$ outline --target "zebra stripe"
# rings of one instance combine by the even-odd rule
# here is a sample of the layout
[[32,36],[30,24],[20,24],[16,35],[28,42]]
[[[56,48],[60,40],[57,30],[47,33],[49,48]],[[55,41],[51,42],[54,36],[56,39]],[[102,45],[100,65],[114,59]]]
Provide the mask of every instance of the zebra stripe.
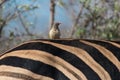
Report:
[[10,76],[11,78],[15,78],[11,80],[21,79],[28,80],[74,80],[119,80],[120,78],[120,46],[119,42],[111,41],[106,41],[88,40],[34,40],[36,41],[31,41],[24,43],[20,45],[15,48],[8,51],[2,55],[1,54],[0,61],[0,76],[4,78],[3,79],[8,77],[8,80],[9,80]]
[[[54,80],[52,78],[46,77],[42,75],[40,75],[33,73],[30,71],[26,69],[17,67],[10,66],[2,65],[0,69],[0,78],[1,80],[5,80],[7,79],[1,79],[1,77],[6,78],[8,78],[7,80],[9,80],[9,78],[13,77],[11,78],[13,78],[25,80]],[[13,80],[15,79],[10,79]],[[11,70],[12,70],[12,71],[11,72]],[[28,73],[30,74],[27,74]]]
[[120,63],[118,59],[114,56],[114,53],[113,55],[114,51],[113,53],[103,47],[100,46],[96,44],[87,42],[85,41],[81,41],[84,43],[90,45],[94,47],[98,50],[107,58],[120,70]]

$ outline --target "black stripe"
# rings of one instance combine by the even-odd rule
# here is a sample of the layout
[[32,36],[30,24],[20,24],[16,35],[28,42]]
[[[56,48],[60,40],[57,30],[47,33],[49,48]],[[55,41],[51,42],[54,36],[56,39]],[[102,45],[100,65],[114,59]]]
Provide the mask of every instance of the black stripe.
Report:
[[[76,56],[72,54],[70,54],[72,53],[61,49],[49,44],[47,44],[40,42],[30,42],[32,43],[28,43],[13,49],[13,51],[18,50],[32,50],[30,49],[35,50],[33,49],[38,50],[40,50],[45,51],[59,57],[63,59],[77,68],[83,72],[86,76],[88,80],[100,80],[99,76],[87,65],[80,59]],[[60,42],[58,43],[63,43],[61,41],[57,40],[58,41]],[[71,41],[69,42],[73,42],[73,43],[77,41]],[[67,42],[66,40],[65,43]]]
[[[95,48],[86,44],[83,43],[78,40],[74,41],[76,40],[72,41],[65,41],[61,40],[63,41],[52,41],[50,42],[58,43],[71,46],[77,47],[82,49],[88,52],[94,59],[96,61],[103,67],[104,67],[104,68],[110,75],[112,79],[113,80],[119,80],[120,78],[120,73],[116,66],[111,62],[103,55],[99,52],[101,51],[99,51]],[[120,57],[120,54],[119,55]]]
[[0,60],[0,65],[7,65],[17,67],[23,68],[31,71],[37,74],[38,74],[50,77],[56,80],[59,80],[57,79],[62,80],[69,80],[65,75],[55,68],[51,66],[46,64],[39,61],[37,61],[29,59],[22,58],[16,57],[7,57]]
[[120,62],[120,48],[117,47],[107,42],[100,41],[94,40],[95,41],[91,40],[86,40],[88,41],[102,46],[112,52],[118,59]]

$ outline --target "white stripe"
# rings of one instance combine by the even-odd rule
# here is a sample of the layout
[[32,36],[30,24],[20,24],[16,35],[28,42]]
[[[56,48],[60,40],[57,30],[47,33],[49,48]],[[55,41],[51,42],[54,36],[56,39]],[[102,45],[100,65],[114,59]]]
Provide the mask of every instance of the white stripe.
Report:
[[[9,72],[18,73],[27,75],[33,77],[34,79],[38,79],[38,80],[42,79],[47,80],[53,80],[53,79],[45,76],[36,74],[28,70],[22,68],[9,66],[1,65],[0,68],[0,72],[4,71]],[[0,76],[0,80],[1,78],[2,76]],[[5,77],[7,77],[6,75]],[[4,77],[5,76],[3,76],[3,77]],[[3,78],[3,80],[4,80],[4,79]]]

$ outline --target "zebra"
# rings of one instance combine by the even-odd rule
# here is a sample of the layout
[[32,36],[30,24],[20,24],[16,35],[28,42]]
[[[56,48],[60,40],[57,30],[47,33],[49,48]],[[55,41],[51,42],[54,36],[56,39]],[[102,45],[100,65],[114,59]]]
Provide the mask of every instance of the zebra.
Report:
[[26,42],[23,43],[12,49],[7,51],[0,56],[0,80],[120,80],[120,41],[115,41],[95,40],[75,39],[60,39],[56,40],[38,39],[39,40],[34,40]]

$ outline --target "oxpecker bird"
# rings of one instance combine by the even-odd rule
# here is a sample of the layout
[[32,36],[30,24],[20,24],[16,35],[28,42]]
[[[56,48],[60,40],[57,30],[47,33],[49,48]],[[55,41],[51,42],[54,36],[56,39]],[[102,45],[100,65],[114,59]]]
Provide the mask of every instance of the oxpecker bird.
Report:
[[60,39],[60,34],[61,36],[59,28],[60,23],[56,22],[56,24],[55,22],[49,32],[49,38],[52,39]]

